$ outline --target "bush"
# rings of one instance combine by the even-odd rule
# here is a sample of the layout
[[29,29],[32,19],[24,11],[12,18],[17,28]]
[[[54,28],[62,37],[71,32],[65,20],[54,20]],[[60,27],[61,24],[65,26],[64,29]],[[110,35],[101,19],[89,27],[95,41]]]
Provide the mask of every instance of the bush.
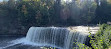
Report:
[[95,37],[90,36],[89,34],[90,39],[91,37],[90,44],[91,42],[91,47],[89,47],[83,44],[79,43],[78,44],[79,48],[77,49],[106,49],[111,48],[111,26],[106,24],[102,24],[101,26],[100,24],[100,29],[98,31],[94,36]]
[[111,26],[106,24],[102,24],[104,25],[100,25],[100,29],[97,34],[94,35],[94,39],[92,39],[90,40],[91,46],[95,49],[106,49],[110,46],[111,42]]

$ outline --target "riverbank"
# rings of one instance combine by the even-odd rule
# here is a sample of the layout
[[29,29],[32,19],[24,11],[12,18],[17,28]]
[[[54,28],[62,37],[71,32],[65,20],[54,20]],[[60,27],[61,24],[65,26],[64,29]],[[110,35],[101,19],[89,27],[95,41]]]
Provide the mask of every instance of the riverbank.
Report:
[[[18,27],[20,28],[16,27],[10,27],[12,28],[4,27],[6,28],[1,27],[0,31],[0,35],[3,36],[7,36],[5,35],[10,36],[26,36],[27,33],[30,27],[25,27],[27,28],[23,27]],[[55,27],[68,28],[69,29],[73,31],[75,30],[84,30],[85,28],[85,31],[88,31],[88,26],[90,29],[92,33],[94,29],[95,30],[97,31],[99,26],[97,25],[81,25],[79,26],[48,26],[51,27]],[[42,26],[45,27],[47,26]],[[72,28],[73,29],[71,29],[71,28]],[[81,28],[82,28],[83,29],[81,29]]]

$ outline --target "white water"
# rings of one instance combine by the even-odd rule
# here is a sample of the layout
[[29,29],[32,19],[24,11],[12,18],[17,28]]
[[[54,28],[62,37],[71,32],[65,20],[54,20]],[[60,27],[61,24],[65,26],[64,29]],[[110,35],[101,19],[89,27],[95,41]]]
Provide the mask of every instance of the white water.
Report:
[[85,43],[86,38],[88,34],[85,34],[81,32],[72,32],[66,28],[62,28],[56,27],[58,28],[54,27],[31,27],[28,32],[27,35],[26,39],[29,41],[33,42],[37,44],[39,44],[43,46],[47,46],[60,47],[62,49],[72,49],[73,47],[77,47],[77,44],[73,45],[75,44],[72,42],[76,42]]
[[[86,43],[84,42],[88,39],[86,39],[89,34],[88,32],[90,31],[88,31],[89,27],[79,26],[77,26],[75,27],[62,28],[58,27],[31,27],[28,32],[26,37],[10,41],[8,42],[10,43],[12,43],[8,45],[3,47],[0,47],[0,49],[7,48],[15,45],[18,44],[28,45],[37,46],[44,47],[42,46],[55,47],[61,49],[73,49],[73,47],[78,47],[77,44],[72,43],[75,42]],[[90,30],[92,34],[95,34],[99,28],[97,27],[90,27]]]

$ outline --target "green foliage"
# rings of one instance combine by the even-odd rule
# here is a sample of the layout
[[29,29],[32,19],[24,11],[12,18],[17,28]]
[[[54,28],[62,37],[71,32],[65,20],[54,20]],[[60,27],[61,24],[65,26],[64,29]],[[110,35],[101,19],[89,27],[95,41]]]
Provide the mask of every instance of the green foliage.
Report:
[[93,40],[92,38],[90,42],[92,46],[94,49],[108,49],[109,45],[110,47],[111,41],[111,26],[106,24],[104,24],[100,26],[100,29],[96,35],[95,33]]
[[[5,25],[3,24],[7,25],[5,24],[12,26],[10,25],[14,26],[12,25],[19,26],[19,25],[29,28],[27,27],[34,26],[43,26],[60,25],[68,25],[66,24],[71,25],[80,24],[97,23],[106,23],[107,21],[111,21],[111,2],[110,0],[106,1],[107,0],[101,0],[101,5],[99,5],[95,2],[91,2],[87,0],[83,1],[85,2],[80,2],[80,0],[76,0],[72,2],[68,3],[63,3],[62,6],[60,0],[56,0],[58,1],[52,0],[21,0],[13,1],[15,0],[10,0],[7,2],[0,2],[0,20],[2,20],[2,18],[5,23],[2,24]],[[93,39],[90,34],[89,38],[90,36],[91,38],[91,42],[90,40],[92,47],[92,48],[97,49],[104,49],[109,47],[111,43],[111,26],[109,25],[104,24],[100,26],[100,30],[98,32],[94,37]],[[83,46],[83,48],[86,47],[88,46]],[[81,45],[85,45],[83,44],[78,44]],[[7,27],[9,27],[8,25]]]
[[106,24],[102,24],[101,26],[100,24],[100,29],[98,31],[94,36],[95,37],[92,37],[90,32],[89,31],[90,35],[87,37],[90,37],[91,41],[90,39],[91,47],[84,45],[86,44],[78,43],[79,42],[75,43],[79,46],[78,47],[74,47],[74,49],[107,49],[111,48],[111,26]]
[[51,19],[55,16],[53,16],[54,14],[54,10],[53,5],[54,7],[54,1],[50,0],[48,1],[44,1],[40,0],[42,1],[33,1],[35,2],[27,1],[23,1],[19,3],[18,4],[18,13],[19,19],[24,26],[28,26],[26,25],[29,24],[29,26],[38,26],[47,25],[50,21],[51,23]]
[[77,42],[75,43],[79,46],[77,47],[72,48],[74,49],[93,49],[91,47],[87,46],[86,45],[79,42]]
[[0,3],[0,16],[5,15],[6,17],[11,19],[12,17],[15,21],[19,21],[17,22],[21,24],[19,25],[26,26],[43,26],[58,25],[69,25],[82,24],[97,23],[106,23],[107,21],[111,21],[111,13],[110,15],[111,11],[111,7],[110,0],[107,1],[101,0],[101,5],[99,6],[96,2],[92,2],[87,0],[84,0],[82,3],[80,0],[76,0],[72,2],[70,2],[64,3],[66,2],[61,3],[61,0],[55,0],[57,1],[53,0],[16,0],[18,1],[12,0],[10,0],[7,2]]
[[[107,1],[101,1],[101,6],[98,6],[96,2],[92,2],[87,0],[84,0],[82,3],[80,0],[76,0],[72,2],[70,2],[64,3],[66,2],[61,3],[61,0],[55,0],[57,1],[51,0],[16,0],[18,1],[12,0],[7,1],[9,2],[4,1],[6,2],[0,3],[0,7],[3,14],[0,14],[0,16],[5,15],[9,15],[5,17],[7,17],[11,19],[11,18],[16,19],[14,20],[19,22],[16,22],[21,24],[19,25],[26,26],[43,26],[58,25],[69,25],[82,24],[97,23],[101,22],[102,23],[106,23],[106,22],[111,20],[110,18],[111,14],[110,15],[111,11],[110,13],[111,9],[110,11],[111,7],[111,4],[108,3],[111,1],[105,2]],[[8,11],[5,13],[3,12]]]

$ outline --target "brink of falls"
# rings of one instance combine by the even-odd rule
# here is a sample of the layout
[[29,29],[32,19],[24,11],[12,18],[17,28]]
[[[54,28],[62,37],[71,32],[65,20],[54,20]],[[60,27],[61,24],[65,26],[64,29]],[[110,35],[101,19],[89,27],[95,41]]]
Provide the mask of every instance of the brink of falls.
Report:
[[56,47],[62,49],[73,49],[73,47],[78,47],[76,43],[75,45],[74,42],[83,43],[85,43],[86,39],[89,34],[85,29],[85,27],[83,28],[82,26],[83,29],[77,29],[82,27],[75,27],[71,28],[72,27],[67,28],[53,27],[31,27],[28,32],[26,38],[27,40],[35,43],[38,44],[45,46],[51,46]]

